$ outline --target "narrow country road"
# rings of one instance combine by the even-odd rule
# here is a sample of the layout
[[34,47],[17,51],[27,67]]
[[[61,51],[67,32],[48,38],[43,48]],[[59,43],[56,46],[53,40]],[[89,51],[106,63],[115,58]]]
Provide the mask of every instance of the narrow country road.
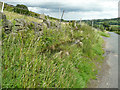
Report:
[[[105,53],[104,55],[106,56],[103,64],[102,65],[101,67],[100,65],[100,70],[98,72],[97,79],[95,80],[91,80],[90,85],[88,85],[88,88],[118,88],[118,40],[119,36],[118,38],[119,35],[113,32],[109,32],[110,36],[111,37],[103,37],[104,41],[105,41],[105,45],[104,47]],[[120,77],[119,80],[120,82]]]
[[97,87],[98,88],[118,88],[118,37],[119,35],[113,32],[109,32],[110,36],[109,38],[107,37],[103,37],[104,41],[105,41],[105,45],[106,57],[106,64],[108,64],[109,68],[107,70],[104,74],[101,80],[100,81],[100,82]]

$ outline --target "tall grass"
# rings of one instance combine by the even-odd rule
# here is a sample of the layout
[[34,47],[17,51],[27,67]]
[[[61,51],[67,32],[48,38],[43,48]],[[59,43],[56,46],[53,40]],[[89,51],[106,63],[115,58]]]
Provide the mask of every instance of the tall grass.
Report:
[[1,69],[2,63],[2,24],[0,20],[0,89],[2,85],[2,73]]
[[[5,88],[53,88],[57,87],[66,88],[85,88],[90,79],[96,79],[95,75],[97,74],[97,70],[95,62],[97,62],[101,61],[103,52],[102,48],[102,44],[103,42],[98,32],[95,32],[90,26],[84,25],[77,30],[74,29],[76,28],[72,28],[73,33],[71,30],[72,25],[66,25],[62,25],[62,30],[57,31],[56,29],[50,29],[44,28],[43,33],[43,35],[38,35],[33,31],[35,30],[30,30],[20,31],[16,33],[5,34],[3,29],[3,31],[2,36],[3,34],[2,41],[3,43],[2,48],[3,52],[2,53],[2,87]],[[83,44],[83,46],[74,43],[78,38]],[[83,31],[83,33],[80,32]],[[83,38],[82,40],[80,39]]]

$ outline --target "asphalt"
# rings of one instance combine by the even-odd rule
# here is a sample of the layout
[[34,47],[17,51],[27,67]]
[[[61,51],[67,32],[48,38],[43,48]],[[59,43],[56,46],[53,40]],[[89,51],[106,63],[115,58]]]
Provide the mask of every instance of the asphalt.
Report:
[[110,36],[109,38],[105,37],[103,37],[104,41],[106,42],[105,46],[106,56],[107,54],[106,59],[106,63],[109,67],[110,68],[106,69],[106,72],[101,79],[99,84],[98,84],[97,88],[118,88],[118,41],[119,43],[118,39],[119,35],[113,32],[109,32]]
[[120,87],[120,83],[118,86],[118,79],[120,82],[120,78],[118,78],[118,42],[120,43],[118,40],[119,37],[120,39],[120,36],[117,34],[113,32],[109,32],[110,36],[111,37],[103,37],[105,44],[104,46],[105,54],[104,54],[106,57],[104,60],[103,64],[99,66],[100,70],[98,72],[97,79],[95,80],[91,80],[89,85],[88,83],[88,88],[118,88],[119,85]]

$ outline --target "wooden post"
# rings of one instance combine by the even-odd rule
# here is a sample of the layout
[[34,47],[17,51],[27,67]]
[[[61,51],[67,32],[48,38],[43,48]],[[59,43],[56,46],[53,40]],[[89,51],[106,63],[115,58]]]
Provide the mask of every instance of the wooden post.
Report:
[[75,19],[74,25],[76,28],[76,21]]
[[92,19],[92,28],[93,30],[94,21]]
[[60,7],[59,9],[59,24],[58,29],[60,29],[60,21],[61,23],[60,16],[61,18],[60,11]]
[[[1,13],[0,17],[1,17],[0,20],[0,51],[2,52],[2,21],[1,23],[2,17],[2,15]],[[0,74],[2,72],[1,69],[2,64],[1,63],[3,62],[0,61]],[[3,3],[1,12],[2,13],[3,13],[4,5],[4,1]],[[0,54],[0,60],[3,60],[2,59],[2,54],[1,52]],[[2,82],[2,77],[0,77],[0,82]],[[0,84],[0,87],[2,87],[2,84]]]
[[61,24],[64,13],[64,9],[60,20],[60,27],[61,29]]
[[80,20],[80,24],[81,26],[82,19],[81,17]]
[[61,17],[61,22],[64,14],[64,9]]
[[3,3],[1,12],[3,13],[4,5],[4,1]]
[[92,28],[93,26],[93,19],[92,21]]
[[[46,20],[48,24],[48,28],[52,27],[51,26],[50,21],[48,16],[47,15],[47,20]],[[44,17],[44,19],[45,19],[45,18]]]

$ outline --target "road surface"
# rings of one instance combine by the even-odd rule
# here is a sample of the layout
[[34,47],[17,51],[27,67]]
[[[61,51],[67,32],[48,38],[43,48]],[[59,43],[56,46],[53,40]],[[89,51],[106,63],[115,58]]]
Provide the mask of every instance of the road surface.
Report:
[[[106,53],[105,54],[106,57],[102,66],[101,65],[101,70],[97,73],[99,73],[97,77],[99,77],[95,80],[92,80],[90,85],[88,85],[88,88],[118,88],[118,39],[120,36],[117,34],[113,32],[109,32],[110,36],[111,37],[103,37],[104,41],[105,41],[105,45],[104,49]],[[119,80],[120,82],[120,77]]]
[[105,50],[107,55],[106,60],[107,65],[108,63],[109,68],[107,72],[102,78],[99,85],[96,87],[101,88],[118,88],[118,34],[117,34],[113,32],[109,32],[110,36],[109,38],[104,37],[104,41],[106,42],[105,46]]

